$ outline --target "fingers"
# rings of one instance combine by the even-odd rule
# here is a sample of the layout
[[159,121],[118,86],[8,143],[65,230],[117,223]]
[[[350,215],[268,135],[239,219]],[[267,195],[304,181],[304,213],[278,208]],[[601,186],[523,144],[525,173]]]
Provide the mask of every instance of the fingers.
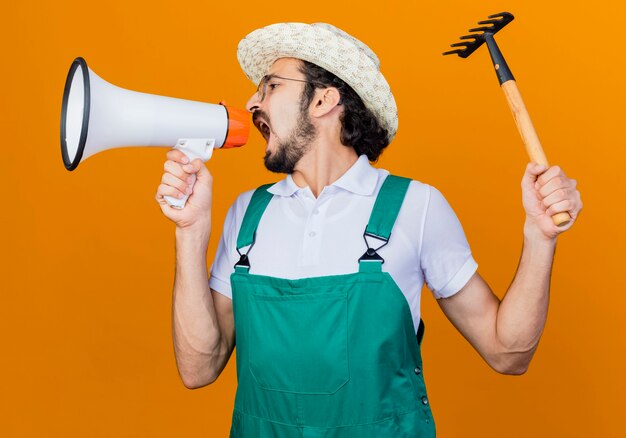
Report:
[[[580,196],[580,192],[576,189],[577,181],[567,177],[559,166],[551,166],[538,176],[534,186],[537,191],[539,199],[544,207],[546,207],[546,214],[551,215],[561,212],[569,212],[573,218],[579,213],[582,208],[582,202]],[[531,167],[532,163],[527,166],[527,170]]]
[[[203,165],[202,161],[199,159],[193,160],[190,164],[188,157],[187,157],[179,151],[169,151],[167,155],[169,159],[164,163],[164,173],[161,182],[172,186],[178,188],[181,192],[185,192],[186,186],[192,184],[195,179],[194,174],[198,172]],[[182,164],[181,161],[185,161],[189,164]],[[173,152],[179,152],[178,154],[174,154]]]
[[527,164],[527,165],[524,177],[529,180],[533,182],[537,181],[537,177],[548,169],[548,167],[544,165],[536,163],[531,162]]
[[[161,181],[162,184],[170,186],[177,189],[182,193],[189,195],[192,193],[192,190],[190,182],[184,181],[176,177],[171,174],[167,172],[163,174]],[[188,177],[191,179],[194,177]]]
[[[544,178],[545,174],[549,172],[548,171],[540,176],[535,184],[535,189],[537,189],[542,197],[546,197],[557,191],[565,192],[569,193],[573,192],[577,184],[575,180],[566,177],[564,173],[561,172],[548,179]],[[547,170],[553,169],[551,168]]]
[[541,186],[545,185],[550,180],[556,177],[567,178],[562,169],[558,166],[551,166],[537,178],[537,183]]
[[180,150],[174,148],[169,150],[166,154],[167,159],[173,161],[180,163],[185,164],[189,163],[189,158]]
[[[547,208],[545,213],[551,216],[560,212],[568,212],[574,209],[574,201],[569,198],[558,197],[554,200],[549,200],[546,198],[542,201],[543,205]],[[557,195],[556,193],[553,195]]]
[[173,198],[177,198],[179,199],[183,198],[184,194],[174,187],[170,186],[166,184],[160,184],[157,189],[157,192],[155,198],[158,203],[166,206],[167,202],[164,198],[164,196],[169,196]]
[[164,171],[176,177],[182,181],[187,181],[191,176],[191,172],[187,171],[189,164],[183,165],[180,164],[171,160],[167,160],[164,164]]
[[167,196],[180,199],[192,193],[192,186],[195,181],[195,173],[204,165],[200,159],[190,162],[189,158],[181,151],[176,149],[171,149],[166,154],[167,160],[164,164],[164,172],[161,179],[161,183],[157,189],[157,192],[155,197],[158,203],[163,205],[167,203],[162,197]]
[[568,180],[564,178],[559,177],[555,177],[542,186],[536,184],[535,188],[537,189],[542,197],[546,197],[553,193],[557,191],[563,192],[571,188]]
[[198,158],[192,161],[181,151],[177,149],[171,149],[166,154],[167,160],[164,165],[164,170],[171,173],[182,180],[188,179],[191,174],[196,173],[203,167],[203,162]]
[[190,174],[194,174],[199,172],[202,168],[206,169],[203,162],[199,159],[194,159],[191,163],[183,165],[182,168],[186,173]]

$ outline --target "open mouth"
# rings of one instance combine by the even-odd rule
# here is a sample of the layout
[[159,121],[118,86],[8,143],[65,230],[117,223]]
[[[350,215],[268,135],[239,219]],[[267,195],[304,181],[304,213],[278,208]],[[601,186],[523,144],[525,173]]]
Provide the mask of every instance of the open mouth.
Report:
[[260,112],[254,112],[253,114],[252,121],[255,126],[259,131],[266,141],[269,141],[271,130],[269,123],[266,121],[266,117]]
[[269,141],[270,133],[270,128],[268,124],[263,121],[260,121],[258,125],[258,128],[261,133],[267,142],[268,139]]

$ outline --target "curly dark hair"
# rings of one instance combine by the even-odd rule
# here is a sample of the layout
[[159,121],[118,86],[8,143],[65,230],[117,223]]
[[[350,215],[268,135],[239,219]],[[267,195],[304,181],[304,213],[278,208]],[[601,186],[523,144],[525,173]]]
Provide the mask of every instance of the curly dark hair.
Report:
[[353,147],[358,155],[366,154],[371,162],[375,162],[389,143],[387,130],[382,127],[374,115],[364,104],[360,97],[347,83],[328,71],[310,62],[302,60],[300,69],[308,82],[304,87],[302,103],[303,108],[308,108],[313,99],[316,87],[321,89],[321,85],[338,88],[344,110],[340,118],[341,126],[341,143],[346,146]]

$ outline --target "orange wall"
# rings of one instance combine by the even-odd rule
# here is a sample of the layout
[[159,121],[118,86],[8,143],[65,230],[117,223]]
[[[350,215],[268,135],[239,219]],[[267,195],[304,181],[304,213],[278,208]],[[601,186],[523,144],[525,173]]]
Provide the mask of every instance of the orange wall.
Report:
[[[513,278],[521,249],[523,214],[519,185],[527,158],[484,48],[466,60],[440,56],[450,43],[488,14],[508,9],[518,17],[497,37],[519,84],[550,161],[578,180],[585,208],[575,228],[560,237],[554,267],[550,313],[541,344],[528,373],[520,378],[493,373],[446,319],[426,289],[423,300],[426,335],[424,353],[429,390],[440,437],[607,437],[620,436],[624,429],[625,287],[618,274],[625,260],[623,163],[626,157],[623,136],[623,34],[614,18],[626,13],[624,2],[451,1],[354,3],[320,0],[310,4],[278,0],[269,2],[59,1],[4,4],[1,34],[2,127],[4,148],[1,170],[3,179],[0,332],[2,336],[0,436],[126,437],[227,436],[236,385],[234,359],[215,384],[197,391],[186,390],[177,376],[171,338],[170,312],[174,262],[174,227],[160,213],[154,198],[166,149],[119,149],[90,158],[71,174],[63,168],[59,147],[59,122],[63,83],[72,59],[81,55],[104,80],[128,89],[183,98],[242,106],[255,87],[243,76],[236,59],[237,41],[255,28],[279,21],[331,22],[365,41],[382,59],[382,69],[394,91],[399,108],[399,133],[377,166],[433,185],[443,192],[461,220],[483,277],[501,297]],[[214,176],[214,222],[209,259],[213,258],[226,210],[240,192],[279,178],[264,170],[262,138],[255,132],[246,148],[216,153],[209,167]]]

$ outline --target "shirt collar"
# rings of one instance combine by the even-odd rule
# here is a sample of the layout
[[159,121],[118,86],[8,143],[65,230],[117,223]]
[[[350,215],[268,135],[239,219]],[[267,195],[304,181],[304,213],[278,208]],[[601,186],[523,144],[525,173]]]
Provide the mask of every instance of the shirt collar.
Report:
[[267,191],[275,195],[287,197],[291,196],[301,188],[292,180],[291,174],[288,174],[287,177],[279,181],[273,185],[268,188]]
[[[377,185],[378,179],[378,173],[376,169],[370,165],[367,155],[362,154],[357,160],[342,176],[331,185],[346,190],[355,194],[367,196],[372,195]],[[298,186],[293,180],[292,175],[288,173],[287,177],[268,188],[269,192],[275,195],[290,197],[299,190],[304,189]]]

